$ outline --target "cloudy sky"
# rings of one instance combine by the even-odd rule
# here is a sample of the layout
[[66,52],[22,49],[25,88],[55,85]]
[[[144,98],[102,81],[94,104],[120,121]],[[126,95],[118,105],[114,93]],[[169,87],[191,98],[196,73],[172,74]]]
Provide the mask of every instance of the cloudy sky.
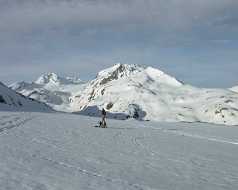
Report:
[[205,87],[227,87],[238,85],[238,0],[232,0],[104,0],[0,0],[0,80],[8,84],[12,82],[24,80],[29,81],[33,80],[43,73],[54,72],[64,75],[77,76],[85,80],[92,79],[98,71],[119,62],[130,64],[134,63],[154,66],[190,84]]

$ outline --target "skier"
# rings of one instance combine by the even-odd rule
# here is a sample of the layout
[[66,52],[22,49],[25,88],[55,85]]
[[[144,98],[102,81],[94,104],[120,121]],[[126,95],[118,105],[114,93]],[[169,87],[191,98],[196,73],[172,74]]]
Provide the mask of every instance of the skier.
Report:
[[104,108],[102,110],[102,118],[101,127],[103,128],[107,128],[106,121],[106,112]]

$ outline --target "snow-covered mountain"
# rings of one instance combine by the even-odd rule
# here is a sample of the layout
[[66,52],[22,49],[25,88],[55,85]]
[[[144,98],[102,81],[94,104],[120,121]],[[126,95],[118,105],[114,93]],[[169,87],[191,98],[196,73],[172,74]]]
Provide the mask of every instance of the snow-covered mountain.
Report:
[[238,94],[230,90],[224,89],[211,89],[197,88],[183,83],[171,76],[155,68],[136,65],[117,64],[112,67],[104,70],[98,73],[95,79],[87,83],[83,83],[77,79],[62,78],[53,73],[42,76],[33,83],[28,83],[22,82],[11,85],[11,88],[22,94],[46,103],[54,109],[59,111],[72,112],[89,115],[100,116],[100,111],[103,107],[107,109],[109,117],[123,119],[132,117],[141,120],[150,120],[175,122],[179,121],[190,122],[206,122],[231,125],[238,125]]
[[0,81],[0,110],[17,111],[15,110],[24,111],[38,111],[47,112],[52,111],[50,107],[49,107],[45,104],[41,102],[39,102],[33,99],[28,98],[22,95],[17,93],[14,91],[10,89],[2,83]]
[[[72,102],[72,107],[76,110],[80,111],[88,107],[98,106],[110,108],[110,111],[122,110],[129,103],[134,104],[141,102],[141,100],[138,100],[138,95],[141,93],[146,93],[149,95],[153,95],[157,94],[152,90],[157,90],[159,87],[159,85],[174,86],[181,86],[182,83],[173,78],[159,70],[149,67],[148,68],[137,65],[117,64],[112,67],[104,70],[98,73],[96,79],[92,80],[88,85],[81,95],[74,98]],[[114,102],[118,102],[121,101],[120,105],[114,104]],[[155,81],[157,85],[153,85]],[[108,103],[110,105],[104,105]],[[149,103],[147,100],[146,104]],[[152,89],[149,88],[152,87]]]
[[79,79],[77,78],[65,77],[67,78],[59,77],[57,74],[53,73],[49,73],[44,75],[43,75],[38,78],[34,83],[36,84],[49,86],[52,87],[61,85],[74,84],[79,84],[83,82]]
[[131,117],[146,120],[169,121],[174,122],[178,121],[193,122],[207,122],[232,125],[238,125],[238,95],[229,90],[217,89],[206,89],[196,88],[189,85],[186,85],[163,72],[157,69],[150,67],[144,67],[136,65],[128,65],[118,64],[110,68],[99,72],[96,78],[90,82],[84,91],[80,92],[80,96],[73,97],[71,104],[72,109],[83,114],[92,115],[100,115],[100,111],[103,107],[107,109],[111,117],[124,119]]
[[58,111],[71,112],[69,105],[71,100],[70,96],[75,95],[73,94],[77,92],[78,93],[84,89],[85,83],[83,83],[80,79],[67,77],[67,78],[60,77],[54,73],[49,73],[39,77],[37,80],[31,83],[22,82],[18,82],[11,85],[10,84],[10,88],[26,96],[37,100],[45,103],[52,107],[54,109]]

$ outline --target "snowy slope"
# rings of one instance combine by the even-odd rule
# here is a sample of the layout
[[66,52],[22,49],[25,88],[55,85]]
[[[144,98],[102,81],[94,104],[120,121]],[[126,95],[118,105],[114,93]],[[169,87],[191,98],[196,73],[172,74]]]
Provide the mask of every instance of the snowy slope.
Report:
[[23,95],[19,94],[5,86],[4,84],[0,82],[0,111],[5,110],[10,110],[29,111],[40,111],[47,112],[51,111],[51,108],[42,103],[32,99],[24,97]]
[[235,86],[231,88],[229,89],[231,90],[238,93],[238,86]]
[[131,120],[124,121],[108,120],[108,129],[89,127],[97,122],[97,118],[87,117],[71,114],[17,113],[0,112],[0,190],[7,190],[176,190],[238,190],[238,128],[212,125],[208,124],[140,122]]
[[101,71],[93,81],[91,81],[84,91],[80,92],[80,96],[74,97],[71,103],[72,110],[78,111],[82,114],[93,115],[99,115],[102,107],[106,108],[110,112],[112,117],[117,118],[125,119],[129,117],[133,117],[139,119],[148,120],[165,121],[208,122],[220,124],[234,125],[238,125],[238,94],[224,89],[206,89],[196,88],[182,83],[174,78],[159,70],[151,67],[143,67],[136,65],[129,65],[117,64],[111,68]]
[[22,82],[18,82],[11,85],[10,86],[12,89],[26,96],[37,100],[45,103],[52,107],[54,109],[58,111],[71,112],[71,110],[69,106],[70,101],[71,101],[70,97],[76,92],[78,93],[84,88],[85,84],[80,80],[76,78],[72,78],[68,77],[66,78],[60,77],[54,73],[48,73],[48,74],[40,76],[35,82],[30,83]]

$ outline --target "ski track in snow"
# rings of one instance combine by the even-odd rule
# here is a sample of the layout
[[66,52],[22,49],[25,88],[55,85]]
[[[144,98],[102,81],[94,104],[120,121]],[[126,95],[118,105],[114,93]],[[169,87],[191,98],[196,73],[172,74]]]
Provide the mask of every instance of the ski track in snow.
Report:
[[63,162],[57,161],[53,159],[41,157],[43,158],[40,158],[44,160],[63,167],[78,171],[79,172],[90,177],[96,177],[101,179],[99,180],[103,180],[112,183],[120,183],[118,184],[125,183],[127,185],[139,190],[143,190],[143,188],[138,184],[129,183],[128,181],[113,178],[109,178],[102,175],[101,174],[92,172],[70,164]]
[[[76,190],[109,189],[122,190],[126,189],[133,190],[171,190],[175,189],[180,190],[224,190],[229,189],[234,190],[238,189],[238,155],[237,151],[238,139],[236,133],[238,129],[221,126],[210,128],[204,124],[193,127],[187,127],[194,124],[173,124],[130,121],[122,121],[108,120],[109,129],[89,127],[96,123],[96,118],[64,114],[57,114],[0,112],[0,190],[14,189],[21,190]],[[222,133],[229,131],[226,135]]]
[[[234,145],[238,145],[238,141],[230,141],[225,139],[221,139],[213,137],[200,136],[200,135],[193,134],[180,131],[177,130],[179,129],[168,129],[156,127],[148,126],[146,126],[147,129],[151,129],[161,131],[165,133],[167,133],[179,136],[183,136],[190,137],[192,138],[205,140],[210,141],[221,143],[231,144]],[[126,128],[112,128],[115,129],[120,129],[127,130],[136,129],[140,129],[146,127],[143,125],[138,126],[140,127]]]
[[214,137],[210,137],[202,136],[194,134],[178,131],[176,130],[178,129],[169,129],[150,127],[152,126],[148,127],[155,130],[161,130],[163,132],[172,134],[180,136],[184,136],[193,138],[205,140],[210,141],[221,143],[231,144],[234,145],[238,145],[238,141],[231,141],[223,139],[219,139]]
[[[4,132],[8,131],[14,128],[22,126],[27,122],[34,119],[35,118],[29,115],[31,114],[27,115],[23,113],[18,113],[20,114],[7,115],[1,116],[0,119],[0,134]],[[22,115],[24,116],[22,119]]]

